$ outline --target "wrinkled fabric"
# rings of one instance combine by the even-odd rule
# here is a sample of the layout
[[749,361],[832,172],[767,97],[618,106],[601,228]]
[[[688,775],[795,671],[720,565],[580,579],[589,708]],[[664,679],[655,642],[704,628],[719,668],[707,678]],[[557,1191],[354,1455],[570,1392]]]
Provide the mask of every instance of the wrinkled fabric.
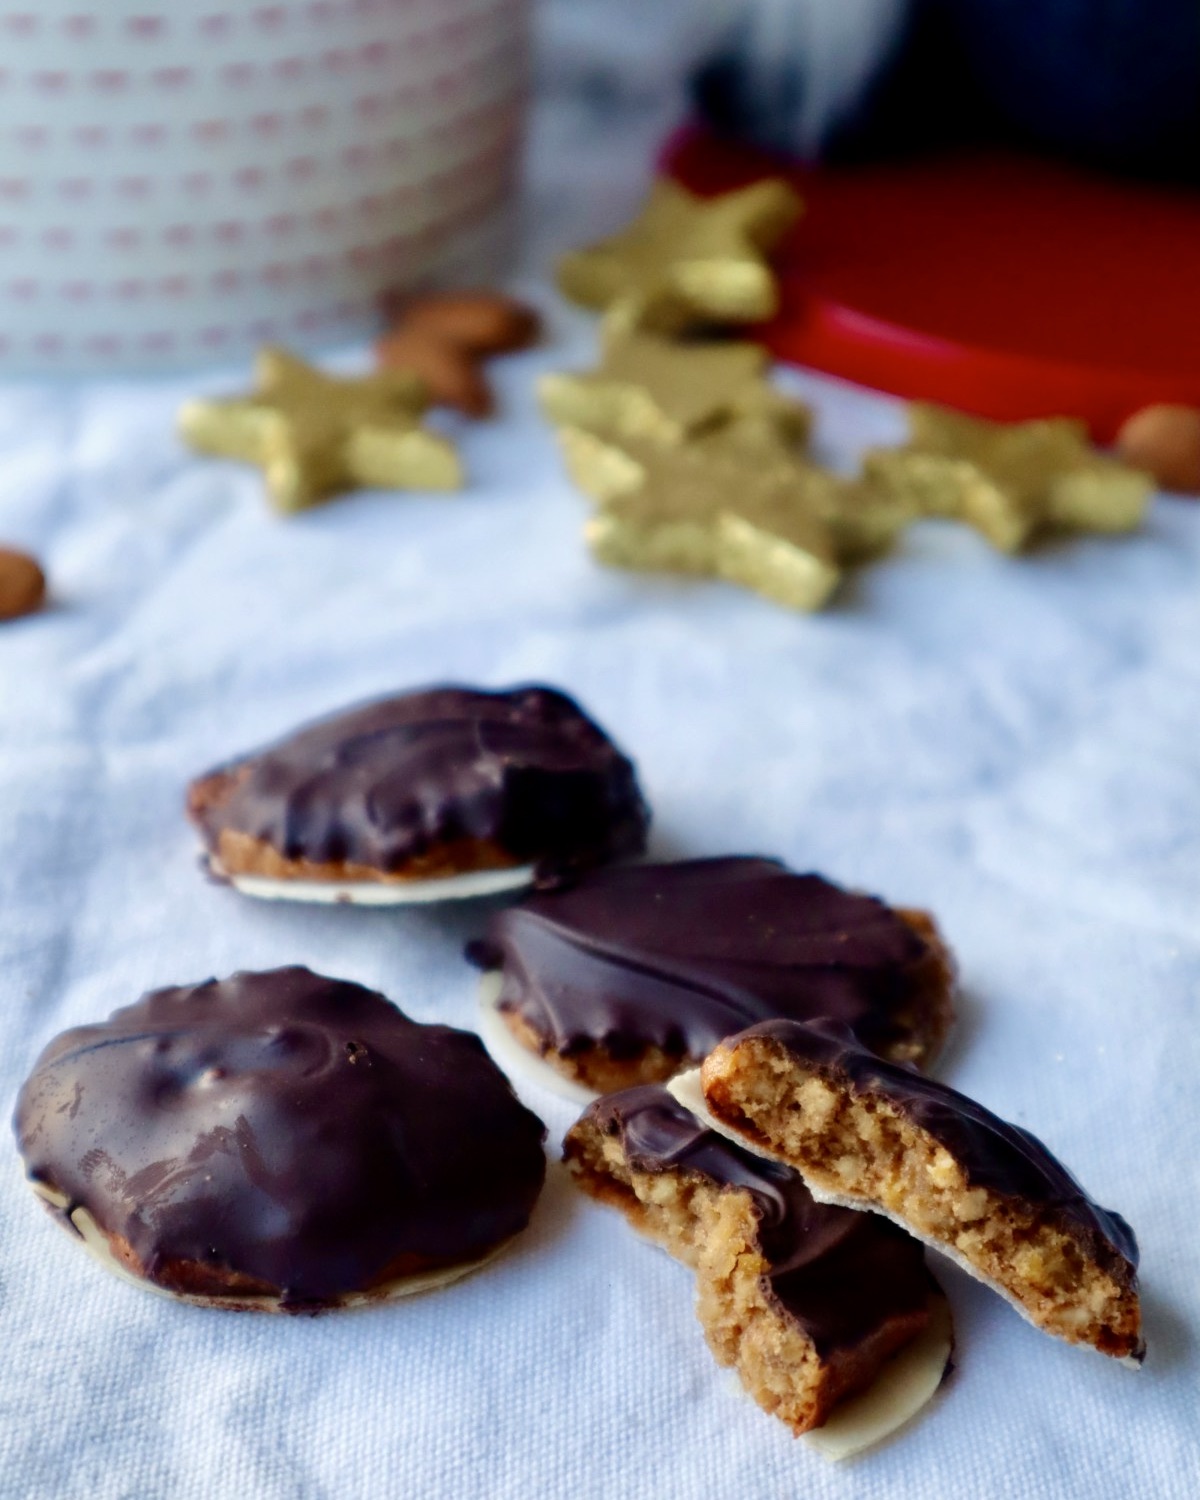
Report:
[[[1195,1422],[1200,1114],[1196,1111],[1200,772],[1200,507],[1164,498],[1131,540],[1078,539],[1014,561],[943,522],[915,529],[896,556],[860,573],[822,616],[796,617],[729,586],[600,570],[580,540],[587,505],[569,489],[533,396],[538,372],[588,363],[596,324],[556,301],[542,272],[551,247],[614,226],[635,197],[648,160],[645,139],[574,118],[549,121],[534,141],[534,227],[520,287],[548,311],[548,342],[496,366],[500,419],[456,429],[473,482],[460,497],[364,494],[284,522],[269,514],[253,471],[188,456],[172,437],[172,414],[185,394],[237,387],[246,371],[153,385],[9,386],[0,401],[0,536],[45,558],[53,596],[45,614],[0,629],[0,1092],[7,1105],[46,1040],[159,986],[295,961],[382,989],[414,1017],[473,1025],[478,978],[460,952],[484,924],[480,906],[376,911],[259,905],[203,880],[181,802],[190,775],[355,699],[443,679],[497,686],[542,679],[576,694],[636,759],[655,817],[651,853],[660,858],[753,851],[936,913],[962,964],[962,1014],[939,1074],[1047,1141],[1099,1201],[1125,1214],[1141,1238],[1149,1358],[1139,1373],[1040,1335],[990,1292],[938,1264],[955,1309],[959,1367],[937,1402],[903,1437],[846,1467],[830,1467],[746,1398],[705,1348],[688,1273],[553,1173],[528,1235],[487,1270],[445,1291],[392,1306],[314,1319],[198,1311],[126,1286],[97,1269],[24,1188],[12,1145],[0,1183],[0,1495],[189,1500],[376,1500],[383,1496],[661,1500],[678,1497],[910,1500],[919,1495],[1129,1498],[1200,1491]],[[896,403],[810,375],[786,379],[816,404],[821,451],[840,463],[901,432]],[[520,1085],[558,1143],[574,1109],[534,1085]]]

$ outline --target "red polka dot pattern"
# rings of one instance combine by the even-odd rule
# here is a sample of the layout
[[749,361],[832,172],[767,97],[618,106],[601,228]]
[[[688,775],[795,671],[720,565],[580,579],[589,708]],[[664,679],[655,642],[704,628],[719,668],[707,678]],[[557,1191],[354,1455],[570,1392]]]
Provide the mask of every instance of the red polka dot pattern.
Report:
[[460,261],[467,270],[499,239],[512,186],[527,73],[527,0],[308,0],[245,6],[212,0],[176,0],[155,14],[150,0],[57,0],[14,10],[0,0],[0,371],[148,368],[236,357],[264,341],[325,342],[368,332],[382,289],[418,285]]

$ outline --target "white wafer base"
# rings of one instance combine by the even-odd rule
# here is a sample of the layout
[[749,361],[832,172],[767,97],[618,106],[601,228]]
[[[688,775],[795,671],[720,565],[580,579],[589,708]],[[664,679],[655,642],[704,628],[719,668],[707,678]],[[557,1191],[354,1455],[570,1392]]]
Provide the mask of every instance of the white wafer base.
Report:
[[838,1406],[823,1426],[801,1435],[806,1445],[830,1461],[842,1461],[884,1441],[909,1423],[934,1397],[948,1372],[953,1351],[952,1325],[949,1304],[943,1295],[930,1297],[930,1321],[919,1336],[885,1363],[875,1381],[867,1389]]
[[[70,1220],[88,1253],[105,1269],[130,1285],[174,1301],[201,1307],[235,1311],[255,1311],[281,1313],[287,1311],[278,1297],[247,1295],[220,1297],[174,1292],[132,1272],[113,1253],[106,1236],[86,1208],[78,1207],[70,1213]],[[368,1306],[437,1290],[480,1270],[501,1253],[510,1242],[506,1242],[476,1261],[415,1274],[367,1292],[346,1294],[329,1303],[328,1311]],[[30,1182],[38,1195],[57,1209],[66,1208],[68,1199],[41,1184]]]
[[482,975],[479,990],[478,1030],[488,1052],[505,1073],[552,1093],[583,1108],[599,1097],[597,1093],[566,1077],[518,1043],[499,1011],[499,1001],[504,978],[498,969]]
[[344,882],[275,878],[227,873],[216,860],[210,858],[209,864],[214,876],[229,883],[242,894],[261,900],[322,904],[374,906],[401,906],[480,898],[527,888],[533,883],[534,871],[532,866],[476,871],[448,877],[394,881],[366,881]]
[[709,1129],[752,1154],[767,1160],[780,1161],[778,1157],[745,1137],[712,1114],[708,1108],[701,1084],[701,1068],[694,1068],[675,1076],[664,1085],[673,1098]]
[[[907,1233],[950,1261],[970,1277],[986,1286],[1006,1302],[1029,1324],[1050,1337],[1060,1337],[1038,1323],[1017,1297],[1002,1285],[986,1275],[955,1247],[922,1232],[909,1221],[864,1198],[835,1193],[823,1188],[802,1172],[805,1184],[816,1201],[834,1206],[875,1213],[897,1225]],[[1107,1360],[1135,1369],[1141,1369],[1142,1361],[1132,1355],[1116,1360],[1086,1342],[1073,1345],[1100,1354]]]

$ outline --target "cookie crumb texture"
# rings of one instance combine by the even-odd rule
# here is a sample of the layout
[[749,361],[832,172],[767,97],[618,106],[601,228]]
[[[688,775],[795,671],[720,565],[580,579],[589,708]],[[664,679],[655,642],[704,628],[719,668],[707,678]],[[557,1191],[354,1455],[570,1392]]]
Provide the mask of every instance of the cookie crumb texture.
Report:
[[67,1031],[49,1044],[19,1094],[14,1126],[31,1183],[62,1224],[118,1269],[179,1297],[225,1307],[314,1312],[367,1299],[391,1297],[481,1261],[525,1227],[541,1188],[545,1169],[542,1123],[521,1105],[475,1035],[411,1021],[379,993],[296,967],[153,992],[103,1023]]
[[[697,1273],[697,1314],[717,1363],[733,1367],[754,1401],[799,1434],[823,1423],[840,1400],[870,1384],[890,1355],[911,1341],[927,1325],[933,1284],[918,1246],[890,1226],[871,1223],[868,1216],[815,1204],[795,1174],[755,1159],[705,1129],[661,1088],[640,1088],[597,1102],[568,1133],[564,1154],[580,1188],[621,1210],[635,1227]],[[663,1155],[648,1157],[629,1137],[648,1131],[657,1134]]]
[[641,1048],[632,1058],[615,1055],[605,1046],[589,1046],[583,1051],[561,1053],[518,1011],[501,1007],[496,1011],[515,1042],[528,1053],[568,1082],[597,1095],[609,1094],[636,1086],[663,1083],[675,1075],[689,1061],[678,1052],[651,1045]]
[[313,882],[413,882],[536,864],[540,874],[635,853],[643,847],[648,818],[631,763],[569,697],[552,689],[534,686],[494,692],[455,687],[435,687],[361,705],[303,728],[275,744],[198,778],[188,790],[188,814],[203,838],[216,873]]
[[[1088,1203],[1075,1183],[1034,1138],[996,1121],[1028,1153],[1022,1167],[987,1155],[997,1147],[986,1126],[973,1134],[981,1156],[950,1149],[912,1116],[928,1104],[910,1098],[918,1083],[922,1097],[935,1090],[945,1100],[963,1099],[944,1086],[913,1078],[909,1098],[891,1097],[864,1081],[852,1082],[830,1065],[799,1060],[787,1044],[752,1032],[718,1047],[703,1066],[704,1093],[711,1112],[798,1169],[820,1198],[878,1210],[951,1257],[1006,1296],[1034,1325],[1071,1343],[1089,1345],[1108,1355],[1138,1360],[1144,1352],[1135,1272],[1137,1244],[1121,1219]],[[994,1183],[1009,1172],[1013,1190],[1001,1191]],[[1040,1157],[1051,1169],[1039,1183]],[[982,1121],[987,1113],[963,1100]],[[789,1038],[802,1028],[787,1028]]]

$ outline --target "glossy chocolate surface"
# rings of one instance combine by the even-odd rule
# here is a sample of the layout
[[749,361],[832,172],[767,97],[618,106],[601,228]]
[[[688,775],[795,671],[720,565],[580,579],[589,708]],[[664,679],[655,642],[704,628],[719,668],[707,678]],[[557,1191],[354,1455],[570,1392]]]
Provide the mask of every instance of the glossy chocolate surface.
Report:
[[416,691],[356,707],[301,729],[273,745],[208,774],[233,777],[230,795],[192,808],[209,848],[215,849],[225,828],[264,842],[286,858],[322,863],[349,862],[391,872],[440,845],[460,840],[492,841],[518,864],[536,863],[545,874],[641,851],[649,818],[630,762],[567,695],[536,685],[496,693],[451,686]]
[[1107,1267],[1128,1282],[1138,1261],[1138,1246],[1132,1230],[1121,1216],[1094,1203],[1066,1169],[1033,1134],[1007,1122],[955,1090],[907,1067],[886,1063],[860,1046],[847,1028],[826,1021],[804,1025],[771,1020],[727,1040],[731,1049],[744,1040],[763,1038],[777,1043],[800,1063],[836,1083],[842,1081],[856,1093],[882,1097],[944,1147],[960,1165],[970,1185],[981,1187],[1052,1217],[1084,1238]]
[[836,1017],[853,1026],[869,1047],[884,1049],[911,1037],[900,1016],[912,1004],[930,948],[898,914],[872,897],[845,891],[816,875],[796,875],[776,860],[753,857],[729,857],[595,871],[567,888],[540,893],[490,918],[484,938],[467,949],[472,962],[504,971],[499,1007],[516,1013],[555,1049],[569,1056],[599,1042],[616,1058],[635,1056],[651,1045],[698,1062],[724,1037],[766,1017]]
[[925,1265],[923,1246],[880,1216],[817,1204],[795,1171],[749,1153],[704,1126],[662,1087],[648,1085],[598,1099],[585,1114],[603,1133],[619,1137],[628,1165],[637,1172],[693,1172],[718,1187],[744,1189],[752,1195],[759,1217],[759,1244],[770,1266],[767,1275],[777,1302],[800,1323],[822,1356],[857,1345],[889,1320],[919,1312],[937,1286]]
[[289,1308],[317,1307],[374,1284],[398,1262],[409,1269],[474,1261],[526,1226],[544,1176],[543,1124],[520,1104],[474,1034],[412,1022],[377,992],[294,967],[150,993],[104,1023],[66,1031],[48,1045],[18,1097],[14,1126],[29,1176],[68,1196],[63,1216],[83,1205],[106,1234],[127,1239],[149,1279],[171,1286],[178,1261],[256,1278],[276,1290]]

